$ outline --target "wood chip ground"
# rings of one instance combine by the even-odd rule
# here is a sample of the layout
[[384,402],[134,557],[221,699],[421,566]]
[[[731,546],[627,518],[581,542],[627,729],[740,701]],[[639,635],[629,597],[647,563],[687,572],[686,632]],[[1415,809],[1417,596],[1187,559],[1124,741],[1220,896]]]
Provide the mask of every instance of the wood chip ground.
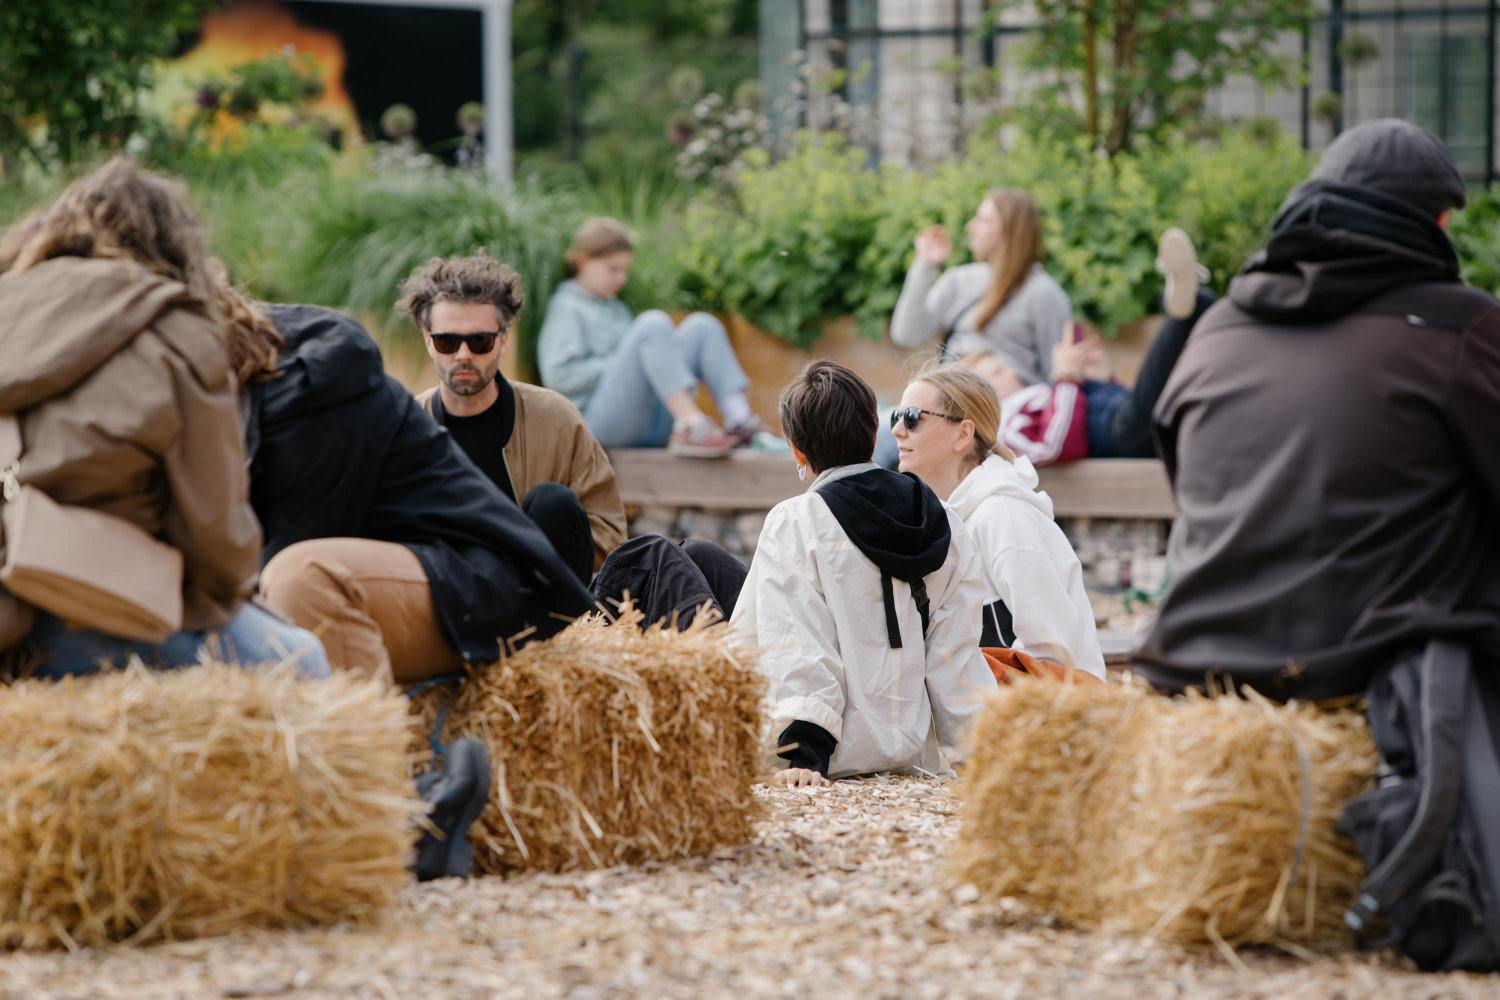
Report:
[[0,998],[7,1000],[226,998],[261,997],[489,1000],[493,998],[835,998],[1194,998],[1474,998],[1500,996],[1500,976],[1422,975],[1389,956],[1342,955],[1306,961],[1270,951],[1241,951],[1242,972],[1217,955],[1191,952],[1142,938],[1085,934],[1061,928],[1010,900],[981,904],[973,888],[952,883],[940,861],[955,832],[958,801],[944,779],[886,778],[844,781],[817,791],[759,787],[770,808],[751,844],[692,861],[573,874],[454,880],[410,886],[380,926],[307,932],[252,932],[132,950],[0,954]]

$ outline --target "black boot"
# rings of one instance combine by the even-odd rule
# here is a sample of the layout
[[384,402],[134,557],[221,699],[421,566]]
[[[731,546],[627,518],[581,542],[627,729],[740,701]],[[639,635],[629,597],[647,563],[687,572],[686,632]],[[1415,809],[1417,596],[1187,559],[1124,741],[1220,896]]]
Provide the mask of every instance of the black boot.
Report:
[[418,843],[415,870],[419,882],[444,877],[469,878],[473,860],[473,849],[467,837],[468,828],[481,813],[487,801],[490,787],[490,763],[485,745],[476,737],[463,737],[449,744],[444,755],[443,768],[419,776],[416,780],[418,795],[433,808],[429,818],[441,833],[442,837],[425,831]]

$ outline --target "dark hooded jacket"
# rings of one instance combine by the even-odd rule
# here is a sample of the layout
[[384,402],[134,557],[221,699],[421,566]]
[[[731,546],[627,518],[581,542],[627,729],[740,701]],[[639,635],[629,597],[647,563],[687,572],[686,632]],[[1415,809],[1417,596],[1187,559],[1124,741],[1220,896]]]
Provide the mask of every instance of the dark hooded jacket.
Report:
[[446,638],[466,660],[481,662],[498,658],[501,640],[535,627],[529,638],[546,638],[592,607],[592,600],[541,533],[464,454],[400,384],[384,373],[378,348],[358,322],[326,308],[302,305],[271,305],[268,314],[286,341],[279,377],[250,386],[248,440],[251,465],[251,500],[266,532],[263,562],[293,543],[314,538],[357,537],[402,544],[417,556],[428,578],[434,605]]
[[1271,238],[1194,330],[1154,412],[1155,430],[1179,507],[1168,550],[1173,589],[1136,657],[1136,669],[1161,688],[1178,690],[1219,672],[1279,699],[1320,698],[1363,691],[1370,676],[1397,651],[1437,635],[1464,637],[1492,655],[1500,654],[1500,541],[1495,503],[1500,494],[1500,439],[1493,433],[1500,406],[1500,305],[1489,295],[1461,284],[1455,250],[1434,219],[1403,198],[1317,179],[1295,190],[1273,225]]

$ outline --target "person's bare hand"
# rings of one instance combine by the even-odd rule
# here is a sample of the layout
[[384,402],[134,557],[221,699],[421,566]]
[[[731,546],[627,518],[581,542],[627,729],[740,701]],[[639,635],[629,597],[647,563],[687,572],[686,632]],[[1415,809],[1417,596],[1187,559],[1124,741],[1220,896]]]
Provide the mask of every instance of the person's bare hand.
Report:
[[1066,341],[1057,344],[1053,349],[1051,361],[1051,381],[1071,380],[1081,381],[1083,377],[1083,369],[1090,347],[1086,340],[1073,344]]
[[773,775],[772,782],[793,787],[816,787],[830,784],[829,779],[816,770],[801,768],[786,768]]
[[914,242],[918,258],[927,264],[937,267],[943,265],[952,253],[952,243],[944,226],[937,224],[928,227],[917,234]]
[[1110,382],[1114,377],[1112,363],[1101,339],[1095,334],[1089,334],[1082,343],[1087,347],[1082,364],[1083,379],[1100,382]]

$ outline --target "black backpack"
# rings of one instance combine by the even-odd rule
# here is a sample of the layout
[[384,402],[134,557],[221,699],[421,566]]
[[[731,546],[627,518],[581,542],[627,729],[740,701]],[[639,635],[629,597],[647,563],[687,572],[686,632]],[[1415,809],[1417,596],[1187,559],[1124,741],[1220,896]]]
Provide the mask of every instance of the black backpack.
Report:
[[1354,840],[1369,870],[1356,902],[1345,919],[1362,947],[1397,947],[1425,970],[1500,970],[1500,743],[1500,678],[1492,671],[1474,671],[1468,647],[1440,638],[1377,675],[1367,691],[1368,715],[1381,758],[1379,787],[1349,802],[1337,829]]

